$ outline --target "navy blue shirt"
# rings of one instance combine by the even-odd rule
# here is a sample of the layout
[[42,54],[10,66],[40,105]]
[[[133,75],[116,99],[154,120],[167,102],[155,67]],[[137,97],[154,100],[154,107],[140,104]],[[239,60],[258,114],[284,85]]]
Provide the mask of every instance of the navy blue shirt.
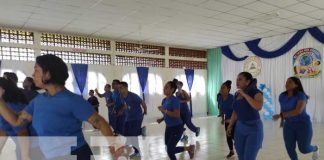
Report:
[[143,112],[141,107],[142,99],[136,94],[132,92],[128,92],[128,93],[127,97],[123,98],[127,106],[126,115],[126,121],[139,120],[143,119]]
[[[300,92],[298,92],[298,93],[290,97],[285,93],[281,93],[279,97],[279,101],[281,106],[281,112],[288,112],[293,110],[296,109],[296,108],[298,101],[306,101],[307,104],[307,97],[304,93]],[[306,112],[306,106],[305,106],[301,114],[298,115],[293,117],[286,117],[285,120],[287,121],[296,122],[305,121],[309,121],[310,119],[309,115]]]
[[232,94],[229,94],[226,100],[224,101],[222,97],[223,96],[218,96],[217,99],[219,105],[222,111],[225,116],[225,119],[230,119],[233,111],[233,107],[234,97]]
[[[60,92],[53,96],[49,95],[47,92],[43,93],[38,96],[26,107],[25,111],[32,116],[32,126],[38,136],[71,136],[77,138],[77,145],[76,149],[86,144],[82,130],[82,122],[87,121],[90,116],[95,112],[94,108],[85,100],[80,96],[73,93],[68,90],[64,90]],[[47,144],[42,144],[42,140],[40,140],[40,146],[46,146],[46,150],[51,150],[51,146]]]
[[[237,95],[235,95],[234,99],[233,108],[237,115],[237,119],[240,121],[244,122],[249,121],[259,120],[260,118],[259,112],[252,107],[246,100],[245,98],[244,98],[237,100]],[[250,89],[246,94],[253,98],[254,98],[256,94],[261,93],[261,94],[263,93],[259,90],[255,88],[256,89]]]
[[[180,101],[175,96],[171,96],[171,97],[163,99],[162,101],[162,105],[163,109],[165,109],[169,111],[180,110]],[[176,117],[171,117],[164,113],[163,112],[164,120],[165,122],[167,127],[170,127],[180,125],[183,123],[180,117],[174,118]]]
[[[1,129],[6,132],[7,135],[10,136],[17,136],[17,132],[18,133],[22,130],[27,128],[29,126],[27,125],[26,125],[15,127],[10,124],[0,115],[0,129]],[[11,103],[7,103],[8,107],[16,113],[18,113],[24,109],[27,106],[23,104]]]
[[124,103],[124,101],[123,101],[121,96],[119,92],[117,91],[113,91],[112,94],[112,99],[115,104],[114,103],[114,108],[115,110],[119,110],[123,107]]

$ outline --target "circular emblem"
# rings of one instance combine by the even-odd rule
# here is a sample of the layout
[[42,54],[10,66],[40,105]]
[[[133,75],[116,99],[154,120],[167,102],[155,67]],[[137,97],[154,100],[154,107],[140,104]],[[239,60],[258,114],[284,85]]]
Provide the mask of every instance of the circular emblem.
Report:
[[253,76],[254,77],[258,76],[261,72],[262,65],[261,64],[261,59],[259,57],[255,56],[250,56],[245,60],[244,67],[244,71],[251,73]]
[[319,51],[313,48],[306,48],[298,51],[294,54],[293,59],[294,72],[295,76],[301,77],[304,78],[311,77],[315,77],[321,73],[321,56]]

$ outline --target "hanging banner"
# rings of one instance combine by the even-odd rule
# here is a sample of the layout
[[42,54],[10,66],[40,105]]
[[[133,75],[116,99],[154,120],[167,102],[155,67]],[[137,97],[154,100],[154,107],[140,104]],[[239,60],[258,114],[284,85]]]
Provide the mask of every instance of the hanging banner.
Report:
[[312,48],[305,48],[296,52],[293,57],[293,62],[294,72],[295,76],[303,78],[310,78],[318,76],[321,72],[321,56],[320,52],[316,49]]
[[74,74],[74,76],[75,78],[80,91],[81,96],[82,95],[86,84],[87,78],[88,69],[88,65],[86,64],[71,64],[72,70]]
[[253,76],[254,77],[258,76],[261,72],[262,65],[261,64],[261,59],[259,57],[255,56],[251,56],[247,58],[244,63],[244,71],[247,72],[251,73]]
[[194,79],[194,70],[192,69],[185,69],[185,73],[186,77],[189,90],[190,102],[190,111],[192,117],[192,106],[191,91]]
[[137,68],[137,72],[141,88],[143,97],[144,102],[145,100],[145,96],[144,92],[146,87],[148,77],[148,73],[149,69],[148,67],[137,67],[136,70]]

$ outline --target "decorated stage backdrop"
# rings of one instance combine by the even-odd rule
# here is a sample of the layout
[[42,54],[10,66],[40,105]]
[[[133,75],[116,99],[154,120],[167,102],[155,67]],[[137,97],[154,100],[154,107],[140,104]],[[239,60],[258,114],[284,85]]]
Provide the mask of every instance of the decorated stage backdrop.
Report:
[[[311,32],[304,30],[298,32],[298,35],[296,32],[268,38],[264,38],[258,41],[258,47],[251,45],[249,46],[245,43],[238,44],[225,47],[225,51],[231,50],[232,56],[222,54],[222,81],[231,80],[233,81],[232,92],[236,89],[235,84],[235,80],[238,73],[244,70],[245,59],[252,56],[259,56],[253,52],[262,52],[269,55],[267,56],[260,57],[261,65],[260,73],[256,77],[258,80],[258,84],[264,84],[271,90],[270,93],[273,103],[273,109],[275,113],[279,113],[280,109],[278,100],[279,94],[285,90],[285,81],[291,76],[295,76],[296,73],[304,73],[300,76],[305,90],[310,97],[310,98],[307,104],[307,111],[315,122],[324,122],[324,77],[322,73],[323,69],[322,61],[320,60],[319,55],[323,58],[324,48],[324,39],[322,40],[324,31],[324,27],[318,27]],[[289,49],[286,53],[276,52],[272,51],[277,51],[285,45],[292,38],[299,38],[298,43],[294,45],[288,44]],[[299,57],[294,55],[299,52]],[[253,51],[249,49],[254,47]]]

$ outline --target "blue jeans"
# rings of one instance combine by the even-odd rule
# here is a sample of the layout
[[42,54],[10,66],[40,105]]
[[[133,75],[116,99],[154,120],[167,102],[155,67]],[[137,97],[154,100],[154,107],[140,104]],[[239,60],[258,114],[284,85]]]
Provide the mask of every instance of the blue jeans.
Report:
[[235,128],[235,133],[234,138],[235,144],[235,148],[237,152],[239,160],[256,160],[257,155],[259,150],[262,146],[263,138],[263,125],[261,120],[257,120],[253,121],[249,121],[245,122],[237,121]]
[[285,142],[286,149],[291,160],[298,160],[298,158],[295,148],[296,150],[296,142],[301,153],[305,154],[316,151],[316,147],[311,145],[312,136],[313,134],[312,125],[310,120],[306,120],[308,121],[298,122],[285,122],[283,129],[284,142]]

